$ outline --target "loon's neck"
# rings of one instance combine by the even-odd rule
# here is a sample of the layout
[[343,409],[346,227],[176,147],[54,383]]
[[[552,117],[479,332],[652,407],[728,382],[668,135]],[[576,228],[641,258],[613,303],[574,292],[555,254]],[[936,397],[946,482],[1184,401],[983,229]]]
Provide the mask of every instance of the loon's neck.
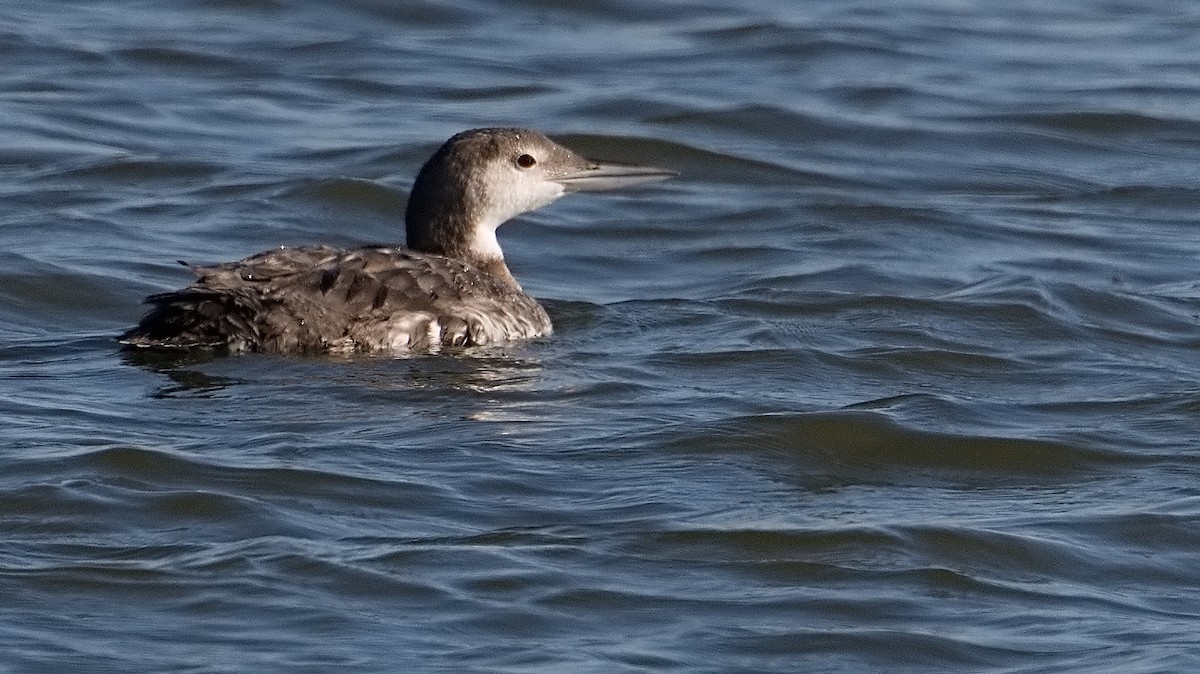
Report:
[[501,256],[496,258],[484,259],[469,262],[469,264],[508,285],[518,291],[522,290],[520,285],[513,276]]
[[495,226],[485,222],[473,222],[462,216],[443,214],[441,220],[421,218],[422,213],[416,213],[410,208],[407,224],[407,246],[414,251],[446,257],[466,264],[520,290],[520,286],[505,264],[503,253],[496,239]]

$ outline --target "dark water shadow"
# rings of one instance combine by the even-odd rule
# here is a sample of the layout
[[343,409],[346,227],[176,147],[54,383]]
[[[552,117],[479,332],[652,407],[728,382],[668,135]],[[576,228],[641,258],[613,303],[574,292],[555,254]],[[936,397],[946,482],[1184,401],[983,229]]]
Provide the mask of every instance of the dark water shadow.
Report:
[[[171,383],[157,389],[152,397],[208,396],[243,383],[277,383],[282,385],[309,382],[314,389],[324,385],[343,387],[348,384],[366,399],[392,391],[418,397],[461,391],[476,393],[527,388],[541,370],[541,361],[522,352],[526,345],[498,345],[444,350],[436,354],[338,354],[314,355],[235,354],[221,348],[165,349],[121,347],[120,358],[124,364],[144,369],[166,378]],[[235,375],[213,373],[208,366],[217,367]]]
[[796,480],[808,488],[830,488],[852,484],[913,485],[942,484],[975,487],[1008,487],[1017,484],[1058,483],[1080,479],[1139,459],[1133,456],[1058,440],[964,434],[912,428],[876,411],[845,411],[748,415],[668,432],[661,442],[669,450],[704,453],[714,452],[757,455],[771,459],[784,480]]
[[142,368],[167,378],[172,384],[159,387],[152,396],[156,398],[170,398],[184,396],[206,396],[226,388],[236,383],[236,379],[204,372],[198,367],[221,358],[227,355],[212,349],[199,349],[175,350],[136,348],[121,346],[120,357],[124,364]]

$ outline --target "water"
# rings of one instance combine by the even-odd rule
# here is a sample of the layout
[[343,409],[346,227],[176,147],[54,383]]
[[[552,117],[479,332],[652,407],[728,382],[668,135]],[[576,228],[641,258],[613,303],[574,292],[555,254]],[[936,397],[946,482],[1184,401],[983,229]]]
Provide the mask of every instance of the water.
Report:
[[[216,0],[204,2],[28,1],[0,6],[0,597],[0,669],[19,671],[857,672],[861,671],[1188,672],[1200,669],[1200,233],[1200,106],[1200,16],[1192,2],[963,3],[950,0],[524,3]],[[592,155],[671,166],[681,178],[636,192],[566,199],[500,230],[514,274],[547,305],[558,330],[552,338],[446,358],[153,357],[121,352],[112,338],[139,318],[142,296],[186,284],[189,274],[174,261],[222,262],[280,244],[398,242],[405,197],[419,163],[446,137],[466,127],[533,125]]]

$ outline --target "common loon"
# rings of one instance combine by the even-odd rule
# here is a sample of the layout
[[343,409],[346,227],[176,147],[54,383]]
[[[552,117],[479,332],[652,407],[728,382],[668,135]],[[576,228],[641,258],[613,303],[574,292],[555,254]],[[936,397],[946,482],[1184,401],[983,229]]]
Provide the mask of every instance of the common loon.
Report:
[[452,137],[423,165],[412,188],[406,212],[407,247],[373,246],[347,250],[326,246],[282,247],[230,263],[192,269],[199,279],[182,290],[152,295],[145,301],[154,306],[139,324],[119,337],[121,343],[137,347],[180,348],[207,347],[239,352],[302,353],[384,351],[403,353],[436,351],[444,346],[467,346],[548,335],[553,327],[542,305],[523,292],[505,264],[495,231],[507,220],[547,204],[570,192],[607,190],[663,180],[676,173],[654,167],[590,161],[532,129],[490,128],[465,131]]

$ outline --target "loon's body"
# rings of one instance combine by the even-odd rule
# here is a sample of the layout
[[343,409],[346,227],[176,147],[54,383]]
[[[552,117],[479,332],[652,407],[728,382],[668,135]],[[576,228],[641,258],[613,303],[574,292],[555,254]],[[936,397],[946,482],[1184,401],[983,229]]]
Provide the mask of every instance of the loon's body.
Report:
[[524,293],[507,268],[495,236],[496,229],[510,218],[554,201],[568,192],[606,190],[665,179],[674,173],[650,167],[591,162],[534,131],[523,129],[478,129],[454,135],[424,165],[412,189],[406,214],[408,247],[368,247],[346,250],[326,246],[286,247],[260,253],[238,262],[194,269],[199,279],[187,288],[146,298],[153,308],[140,324],[120,337],[122,343],[138,347],[181,348],[202,347],[280,353],[309,353],[358,351],[425,352],[448,346],[470,346],[548,335],[552,329],[550,319],[539,303]]

